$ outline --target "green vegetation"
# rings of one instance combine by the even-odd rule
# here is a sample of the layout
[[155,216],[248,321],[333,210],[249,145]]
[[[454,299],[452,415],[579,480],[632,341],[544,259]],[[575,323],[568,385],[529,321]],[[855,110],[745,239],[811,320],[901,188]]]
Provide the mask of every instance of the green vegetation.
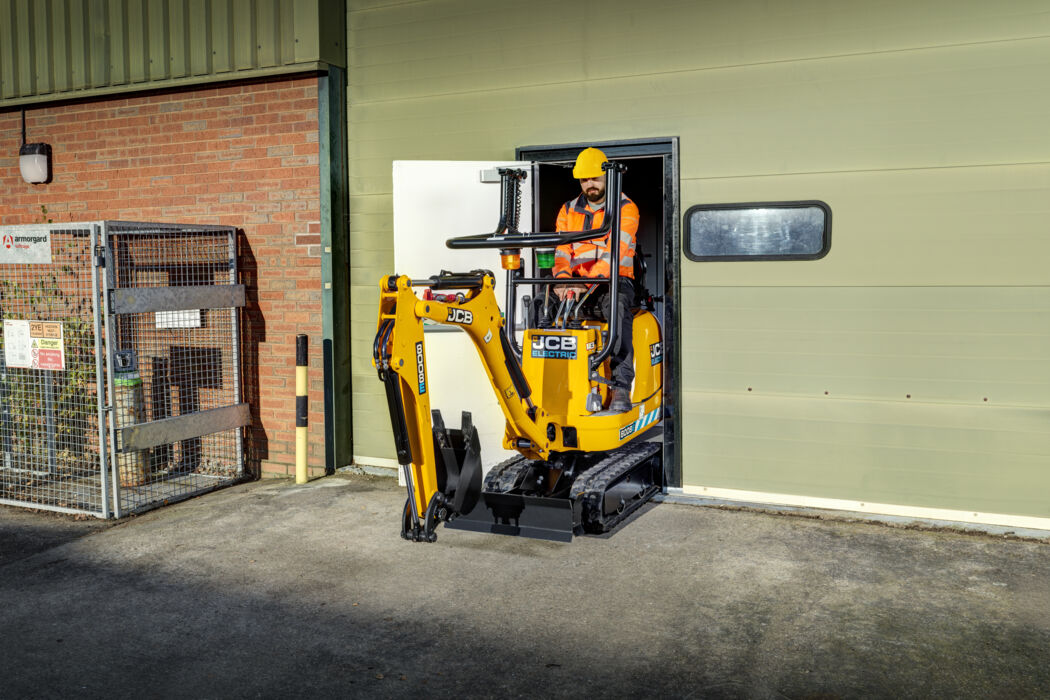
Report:
[[[0,382],[0,402],[4,414],[0,426],[1,449],[6,453],[2,466],[35,471],[45,470],[66,474],[97,473],[97,446],[92,438],[97,434],[97,415],[95,373],[95,343],[90,293],[83,281],[84,269],[89,257],[87,246],[82,241],[72,240],[59,245],[55,241],[56,262],[50,266],[20,266],[19,273],[0,280],[0,309],[4,318],[60,322],[63,328],[64,370],[46,370],[5,367]],[[5,339],[0,332],[0,353],[4,352]],[[17,484],[4,480],[5,490]]]

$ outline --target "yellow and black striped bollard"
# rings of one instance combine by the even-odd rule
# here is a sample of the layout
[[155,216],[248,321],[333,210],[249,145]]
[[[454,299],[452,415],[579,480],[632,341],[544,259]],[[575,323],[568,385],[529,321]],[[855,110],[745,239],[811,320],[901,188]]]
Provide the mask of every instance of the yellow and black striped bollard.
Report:
[[307,334],[298,334],[296,341],[296,484],[305,484],[308,480],[307,458],[308,438],[308,412],[307,379],[308,371]]

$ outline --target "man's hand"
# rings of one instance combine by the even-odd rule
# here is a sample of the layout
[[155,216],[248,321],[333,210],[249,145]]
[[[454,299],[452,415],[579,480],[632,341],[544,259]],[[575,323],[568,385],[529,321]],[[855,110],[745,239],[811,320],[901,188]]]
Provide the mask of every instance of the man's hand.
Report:
[[575,292],[575,299],[579,299],[581,294],[583,294],[586,290],[586,286],[581,284],[575,284],[571,285],[558,285],[554,287],[554,290],[559,299],[564,300],[569,292]]

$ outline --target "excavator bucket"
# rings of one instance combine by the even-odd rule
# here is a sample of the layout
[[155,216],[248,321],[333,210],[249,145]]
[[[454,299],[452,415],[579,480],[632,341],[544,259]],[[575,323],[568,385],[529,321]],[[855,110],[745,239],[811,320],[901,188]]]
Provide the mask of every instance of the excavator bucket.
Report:
[[470,412],[462,412],[461,429],[447,429],[440,411],[432,410],[432,423],[436,457],[439,463],[438,474],[444,473],[444,483],[439,479],[439,489],[446,495],[447,505],[452,513],[463,515],[470,513],[478,502],[481,491],[482,469],[480,454],[480,443],[477,431],[473,424]]

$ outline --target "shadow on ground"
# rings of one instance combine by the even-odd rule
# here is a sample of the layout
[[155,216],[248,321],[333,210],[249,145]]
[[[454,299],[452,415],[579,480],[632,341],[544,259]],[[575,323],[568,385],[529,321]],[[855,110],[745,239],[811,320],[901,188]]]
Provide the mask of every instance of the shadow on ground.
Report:
[[[1050,640],[1050,545],[664,504],[649,509],[609,538],[581,538],[568,545],[446,530],[433,545],[404,543],[397,530],[403,492],[385,478],[336,476],[298,487],[286,482],[260,482],[236,487],[40,547],[40,552],[0,564],[2,691],[6,697],[191,696],[195,697],[408,696],[522,697],[596,695],[606,697],[1037,697],[1050,687],[1046,653]],[[0,532],[34,538],[31,514],[1,510]]]

